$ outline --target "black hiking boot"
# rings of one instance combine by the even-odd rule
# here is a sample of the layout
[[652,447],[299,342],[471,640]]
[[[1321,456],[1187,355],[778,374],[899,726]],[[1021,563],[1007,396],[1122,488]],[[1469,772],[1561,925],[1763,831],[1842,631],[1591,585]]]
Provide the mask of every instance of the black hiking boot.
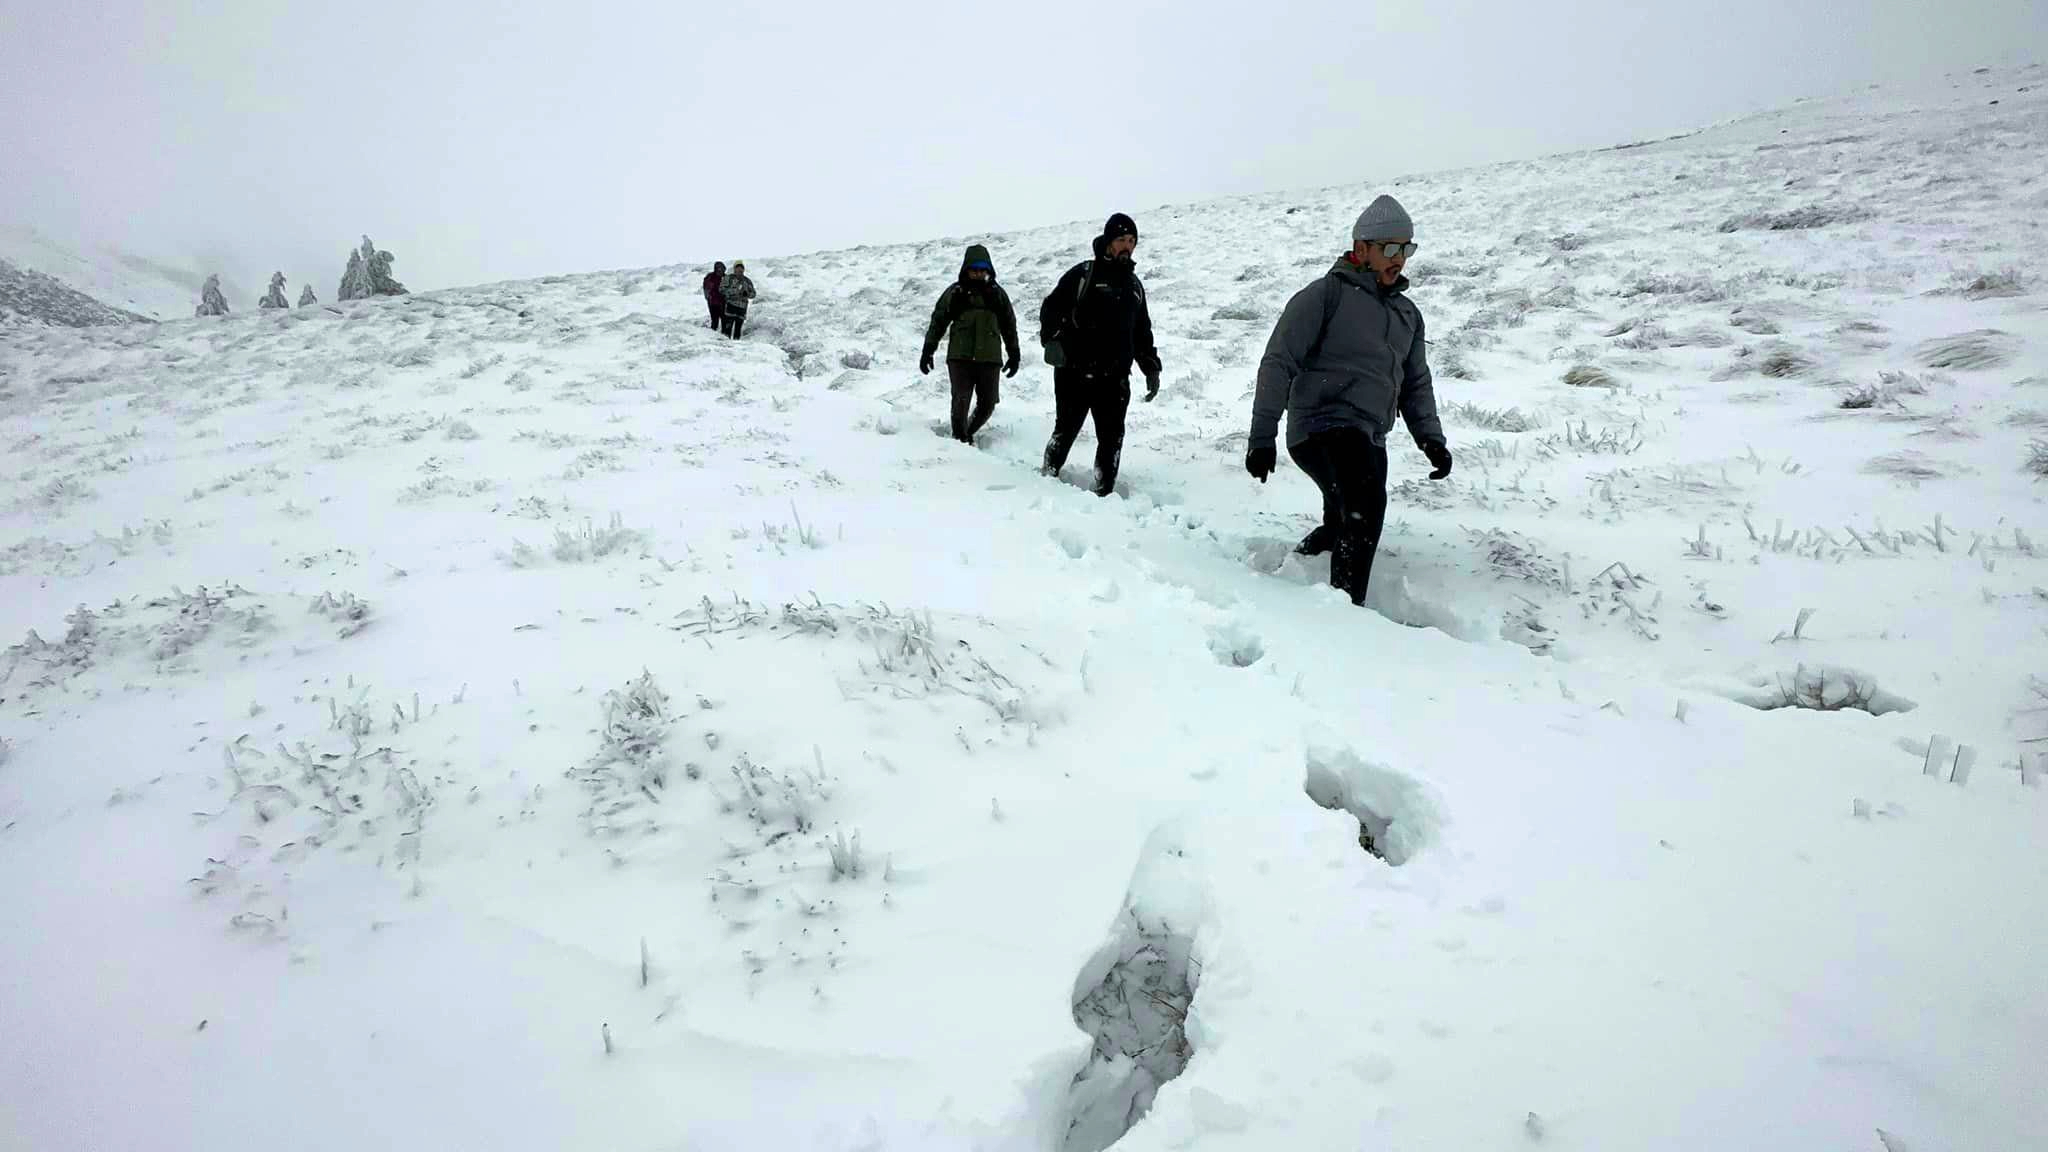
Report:
[[1319,525],[1302,539],[1295,550],[1298,554],[1306,556],[1316,556],[1330,551],[1333,543],[1334,534],[1327,525]]

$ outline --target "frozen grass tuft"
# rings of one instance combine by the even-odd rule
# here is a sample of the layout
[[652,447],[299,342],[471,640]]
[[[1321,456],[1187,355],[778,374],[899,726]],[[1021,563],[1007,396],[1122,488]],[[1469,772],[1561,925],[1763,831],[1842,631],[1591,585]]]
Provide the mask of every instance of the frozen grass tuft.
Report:
[[2048,440],[2036,439],[2030,442],[2025,467],[2027,471],[2038,477],[2048,477]]
[[1516,407],[1492,409],[1459,400],[1446,406],[1445,413],[1455,422],[1465,426],[1491,431],[1507,433],[1527,432],[1542,426],[1543,420]]
[[1568,369],[1563,375],[1562,379],[1565,384],[1575,387],[1584,387],[1617,389],[1622,385],[1611,373],[1595,365],[1581,364]]
[[344,591],[338,596],[324,591],[313,603],[310,610],[314,613],[323,615],[340,626],[337,639],[346,639],[360,632],[368,626],[371,618],[371,609],[369,603],[358,598],[354,594]]
[[1973,300],[2019,296],[2024,293],[2024,279],[2015,268],[1976,275],[1963,286],[1962,292],[1968,298]]
[[480,439],[480,434],[465,420],[450,420],[445,429],[445,435],[447,439],[457,441],[474,441]]
[[2010,413],[2002,420],[2005,425],[2018,427],[2048,427],[2048,410],[2038,409],[2021,409]]
[[1782,379],[1800,377],[1810,374],[1817,365],[1815,359],[1798,348],[1784,344],[1777,344],[1767,349],[1758,363],[1758,371],[1768,377]]
[[472,360],[459,374],[461,379],[472,379],[480,375],[484,372],[504,362],[505,358],[504,354],[494,354],[487,357]]
[[1846,410],[1866,410],[1871,409],[1888,399],[1887,394],[1876,385],[1867,385],[1853,389],[1840,400],[1839,407]]
[[1923,342],[1915,347],[1913,354],[1915,361],[1928,368],[1974,370],[2001,367],[2011,362],[2016,354],[2018,341],[2006,332],[1994,329],[1981,329]]
[[1722,233],[1750,230],[1787,231],[1818,229],[1838,224],[1859,222],[1871,218],[1866,210],[1849,206],[1808,206],[1783,212],[1769,212],[1761,211],[1739,214],[1722,221],[1717,230]]
[[643,538],[638,531],[626,528],[619,514],[613,513],[607,526],[600,529],[587,519],[574,531],[559,529],[555,531],[554,557],[565,564],[598,559],[621,553],[641,543]]
[[1911,451],[1900,451],[1879,456],[1866,463],[1863,469],[1866,473],[1891,476],[1903,480],[1916,483],[1921,481],[1940,478],[1943,474],[1922,454]]
[[11,757],[12,750],[12,746],[11,742],[4,738],[0,738],[0,767],[4,767],[8,762]]
[[1857,670],[1823,665],[1813,666],[1799,665],[1790,675],[1782,675],[1760,691],[1739,695],[1738,701],[1763,711],[1791,709],[1825,712],[1858,711],[1874,716],[1910,711],[1916,707],[1914,702],[1881,689],[1874,678]]

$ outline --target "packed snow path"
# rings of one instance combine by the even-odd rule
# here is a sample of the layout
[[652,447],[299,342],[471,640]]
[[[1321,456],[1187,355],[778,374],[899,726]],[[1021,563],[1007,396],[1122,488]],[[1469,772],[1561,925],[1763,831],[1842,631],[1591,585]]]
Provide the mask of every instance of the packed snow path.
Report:
[[[2040,69],[1797,107],[1665,143],[1397,182],[1424,246],[1411,266],[1459,464],[1441,485],[1397,432],[1390,528],[1366,613],[1288,550],[1312,522],[1314,489],[1289,465],[1262,487],[1241,472],[1252,373],[1278,306],[1331,261],[1369,187],[1138,212],[1167,389],[1134,410],[1119,493],[1086,493],[1086,436],[1063,483],[1034,475],[1052,404],[1033,343],[978,450],[944,438],[944,380],[914,373],[925,317],[970,238],[749,263],[762,292],[745,342],[704,328],[696,266],[597,274],[147,327],[11,333],[0,346],[0,753],[0,1144],[32,1148],[1085,1148],[2029,1148],[2048,1130],[2042,1067],[2048,797],[2022,777],[2048,736],[2048,480],[2048,110]],[[1026,315],[1091,235],[1084,224],[989,239],[1001,278]]]

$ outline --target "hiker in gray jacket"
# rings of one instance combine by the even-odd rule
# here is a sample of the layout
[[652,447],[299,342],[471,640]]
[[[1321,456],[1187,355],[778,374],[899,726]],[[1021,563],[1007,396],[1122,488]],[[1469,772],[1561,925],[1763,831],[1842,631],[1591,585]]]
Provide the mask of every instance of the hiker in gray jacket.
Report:
[[746,276],[744,261],[735,261],[731,271],[721,280],[720,293],[723,305],[721,333],[736,340],[741,337],[751,301],[756,297],[756,291],[751,279]]
[[1246,471],[1263,483],[1277,466],[1276,434],[1284,411],[1289,454],[1322,491],[1323,521],[1298,547],[1303,554],[1331,553],[1331,583],[1362,605],[1384,521],[1388,464],[1385,442],[1397,412],[1432,465],[1431,480],[1448,477],[1453,462],[1436,410],[1421,313],[1405,295],[1404,261],[1416,250],[1412,220],[1396,200],[1383,194],[1369,205],[1353,227],[1353,247],[1324,276],[1291,298],[1274,329],[1259,367],[1246,459]]

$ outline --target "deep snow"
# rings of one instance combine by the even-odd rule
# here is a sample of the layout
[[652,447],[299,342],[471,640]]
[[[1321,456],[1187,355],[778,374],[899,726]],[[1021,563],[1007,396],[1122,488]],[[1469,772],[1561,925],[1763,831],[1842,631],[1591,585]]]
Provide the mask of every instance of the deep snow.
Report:
[[[703,328],[697,266],[596,274],[156,326],[16,333],[0,341],[0,740],[0,1142],[23,1148],[1102,1148],[1163,1148],[2027,1148],[2044,1133],[2044,793],[2021,778],[2048,738],[2044,481],[2025,465],[2048,428],[2048,70],[1807,104],[1662,143],[1394,182],[1424,244],[1412,266],[1458,466],[1443,484],[1398,433],[1388,537],[1364,613],[1291,552],[1317,504],[1291,464],[1261,487],[1240,468],[1254,366],[1280,303],[1328,264],[1372,186],[1138,212],[1166,391],[1134,406],[1118,495],[1086,493],[1087,434],[1062,484],[1033,474],[1052,406],[1033,342],[978,451],[944,438],[944,382],[914,372],[922,326],[967,241],[986,238],[1021,314],[1086,247],[1088,224],[748,263],[763,296],[738,346]],[[1966,746],[1967,782],[1926,775],[1929,743]]]

